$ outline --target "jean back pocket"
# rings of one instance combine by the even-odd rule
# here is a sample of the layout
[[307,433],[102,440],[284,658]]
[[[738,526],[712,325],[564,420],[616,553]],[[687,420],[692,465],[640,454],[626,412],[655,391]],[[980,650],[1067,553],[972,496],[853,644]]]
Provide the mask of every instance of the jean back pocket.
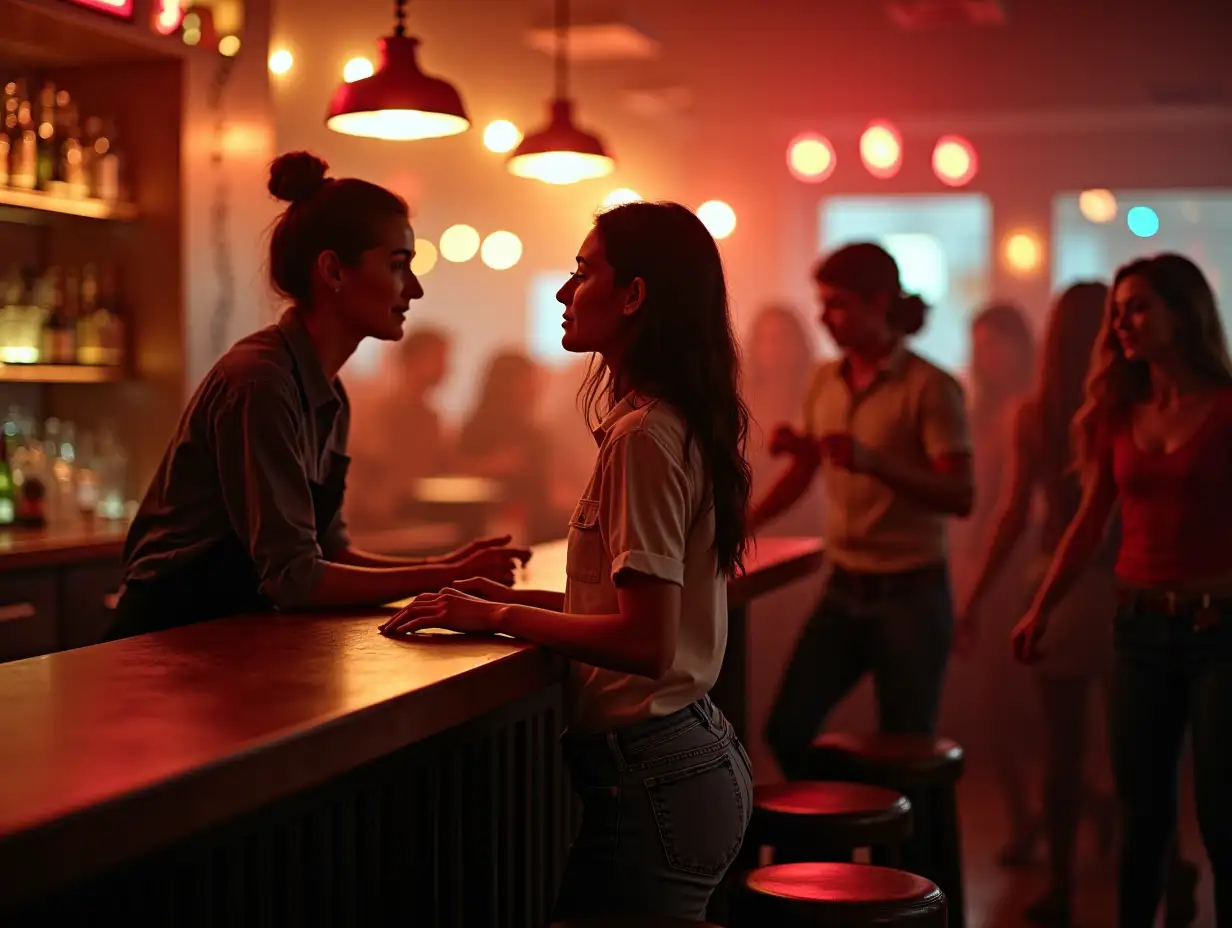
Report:
[[741,846],[751,804],[751,792],[746,779],[735,767],[736,760],[731,744],[725,744],[721,750],[697,764],[646,778],[645,783],[667,862],[673,869],[709,877],[719,876],[730,866]]

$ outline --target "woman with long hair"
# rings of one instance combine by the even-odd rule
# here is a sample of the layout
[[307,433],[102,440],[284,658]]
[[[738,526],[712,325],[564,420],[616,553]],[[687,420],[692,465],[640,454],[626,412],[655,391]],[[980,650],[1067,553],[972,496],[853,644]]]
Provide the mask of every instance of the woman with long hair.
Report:
[[439,627],[473,633],[501,632],[555,649],[572,659],[569,725],[562,744],[584,812],[555,907],[557,920],[608,914],[702,919],[712,892],[738,852],[751,811],[752,775],[748,759],[727,720],[707,696],[721,667],[727,635],[726,582],[743,565],[750,473],[743,454],[749,418],[739,392],[739,368],[721,259],[715,242],[697,217],[677,204],[638,202],[600,213],[577,255],[577,270],[557,294],[564,307],[563,345],[568,351],[593,353],[598,360],[583,390],[600,449],[592,478],[570,521],[566,593],[511,590],[485,580],[468,581],[438,595],[421,596],[382,627],[386,635]]
[[[981,743],[991,760],[1008,816],[1009,836],[998,857],[1002,866],[1022,866],[1030,862],[1039,834],[1039,818],[1025,784],[1035,740],[1035,707],[1027,672],[1015,665],[1004,643],[1022,606],[1026,569],[1025,544],[1007,553],[1018,568],[1001,574],[997,583],[989,585],[977,606],[982,622],[999,624],[994,634],[986,634],[978,649],[969,633],[976,610],[968,608],[955,627],[955,650],[962,655],[974,650],[974,684],[980,696],[976,708],[981,720]],[[1036,353],[1035,338],[1024,312],[1017,304],[995,300],[976,313],[971,325],[970,410],[976,495],[971,518],[951,526],[952,566],[958,588],[969,589],[980,559],[1007,468],[1013,418],[1031,385]]]
[[1232,368],[1213,292],[1198,266],[1181,255],[1163,254],[1129,263],[1117,272],[1094,352],[1083,405],[1075,423],[1076,455],[1084,492],[1036,598],[1012,635],[1016,654],[1029,662],[1049,653],[1053,617],[1103,548],[1109,520],[1119,503],[1120,534],[1115,563],[1117,584],[1111,707],[1112,761],[1123,816],[1118,896],[1120,928],[1146,928],[1154,923],[1175,830],[1178,769],[1186,729],[1192,727],[1194,779],[1199,823],[1215,877],[1216,905],[1224,920],[1232,918],[1232,622],[1232,490],[1227,479],[1232,461]]
[[[1108,287],[1095,281],[1073,284],[1058,297],[1049,316],[1042,359],[1033,396],[1017,408],[1010,434],[1008,472],[992,523],[992,533],[978,540],[984,553],[960,627],[972,637],[977,619],[990,611],[981,607],[998,577],[1005,576],[1011,557],[1026,533],[1037,496],[1043,504],[1038,549],[1024,579],[1035,588],[1079,506],[1082,490],[1074,468],[1069,429],[1083,402],[1087,366],[1103,320]],[[1090,694],[1106,682],[1111,658],[1111,621],[1115,606],[1110,544],[1106,546],[1053,612],[1048,652],[1036,665],[1036,683],[1045,726],[1044,830],[1049,846],[1051,884],[1045,894],[1027,909],[1027,918],[1039,924],[1069,925],[1074,847],[1084,798],[1096,820],[1102,845],[1109,847],[1111,839],[1110,801],[1084,788]],[[1019,804],[1027,806],[1025,770],[1020,771]],[[1004,718],[1001,723],[1015,739],[1021,733]],[[1004,652],[1004,637],[986,636]]]
[[118,638],[237,614],[272,609],[334,608],[385,604],[477,575],[512,584],[515,564],[530,552],[506,547],[508,538],[476,542],[440,559],[389,558],[361,551],[352,544],[341,512],[348,468],[349,402],[337,374],[364,338],[399,341],[410,302],[422,298],[423,289],[409,266],[416,246],[406,203],[387,189],[359,179],[327,177],[328,165],[306,151],[281,155],[270,167],[269,193],[288,204],[274,226],[268,249],[271,287],[291,304],[277,324],[244,338],[225,353],[205,377],[188,406],[131,527],[125,545],[126,573],[111,637]]

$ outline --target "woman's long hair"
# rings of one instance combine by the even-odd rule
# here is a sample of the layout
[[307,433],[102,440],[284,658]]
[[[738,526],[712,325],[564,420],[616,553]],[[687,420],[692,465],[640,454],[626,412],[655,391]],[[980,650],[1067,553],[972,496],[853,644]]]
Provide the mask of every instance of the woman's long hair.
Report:
[[1036,345],[1034,334],[1021,307],[1013,302],[996,301],[987,305],[976,314],[971,325],[972,330],[983,328],[995,332],[1012,346],[1017,353],[1019,366],[1017,382],[1011,386],[1011,396],[997,396],[987,383],[981,381],[977,371],[972,370],[973,423],[983,423],[996,417],[1004,408],[1005,402],[1020,397],[1029,390],[1035,365]]
[[1071,472],[1074,462],[1072,433],[1075,418],[1084,401],[1084,389],[1091,357],[1102,327],[1109,290],[1103,282],[1087,281],[1071,285],[1058,296],[1048,317],[1033,402],[1039,438],[1034,444],[1041,458],[1040,468],[1047,481],[1054,481]]
[[1127,424],[1133,406],[1148,400],[1151,394],[1150,372],[1146,361],[1126,359],[1115,329],[1114,295],[1121,282],[1133,276],[1141,277],[1167,307],[1175,323],[1175,340],[1182,359],[1198,377],[1212,385],[1232,385],[1232,365],[1213,292],[1201,270],[1189,259],[1178,254],[1166,253],[1129,262],[1117,271],[1106,304],[1102,325],[1093,351],[1083,405],[1074,424],[1078,468],[1086,479],[1098,466],[1111,432]]
[[[633,317],[628,345],[621,359],[621,387],[666,402],[682,416],[686,425],[686,455],[696,440],[715,511],[715,546],[720,567],[729,576],[743,570],[747,538],[747,514],[752,474],[745,456],[749,416],[740,391],[740,361],[730,318],[724,270],[717,245],[698,217],[679,204],[634,202],[599,213],[594,221],[618,287],[640,277],[645,283],[644,304]],[[589,424],[594,424],[621,398],[615,395],[616,384],[606,367],[593,361],[580,395]]]

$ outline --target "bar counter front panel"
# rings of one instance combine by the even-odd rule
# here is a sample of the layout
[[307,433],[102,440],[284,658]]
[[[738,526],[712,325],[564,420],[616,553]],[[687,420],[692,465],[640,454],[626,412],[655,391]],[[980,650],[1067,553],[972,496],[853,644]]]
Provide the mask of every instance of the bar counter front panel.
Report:
[[[241,617],[0,665],[0,925],[96,924],[201,925],[403,925],[532,928],[545,925],[575,822],[557,740],[563,725],[564,660],[536,647],[506,639],[435,635],[395,642],[377,634],[380,613]],[[747,600],[819,569],[821,542],[803,539],[762,540],[745,576],[730,583],[731,643],[714,699],[732,715],[743,719]],[[540,545],[521,583],[529,587],[562,588],[564,546]]]

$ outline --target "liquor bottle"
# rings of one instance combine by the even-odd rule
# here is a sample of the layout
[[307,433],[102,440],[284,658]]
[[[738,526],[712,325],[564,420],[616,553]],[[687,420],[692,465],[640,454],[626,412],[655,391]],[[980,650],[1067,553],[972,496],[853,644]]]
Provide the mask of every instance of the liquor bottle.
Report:
[[59,364],[63,343],[62,332],[65,322],[64,291],[59,269],[51,268],[47,272],[41,282],[40,304],[45,313],[43,324],[41,355],[42,363]]
[[9,184],[15,188],[26,189],[34,189],[37,182],[37,132],[33,116],[33,107],[24,81],[18,80],[16,89],[17,109],[17,148],[10,155]]
[[0,111],[0,186],[10,186],[11,165],[20,147],[20,135],[17,123],[17,81],[11,81],[5,84]]
[[109,366],[121,366],[124,362],[126,351],[125,321],[121,303],[116,271],[114,266],[107,266],[103,273],[99,305],[95,315],[98,320],[98,327],[100,347],[100,363]]
[[77,363],[84,365],[97,365],[102,363],[102,350],[99,325],[100,320],[97,316],[99,291],[97,275],[93,265],[85,265],[82,271],[80,313],[78,317],[76,346],[77,350]]
[[108,122],[94,140],[95,167],[94,196],[108,203],[114,203],[120,200],[122,191],[121,178],[121,157],[116,142],[116,130],[114,124]]
[[57,353],[53,363],[62,364],[75,364],[77,360],[77,341],[79,310],[79,284],[75,273],[69,272],[65,279],[63,304],[64,308],[63,319],[57,344]]
[[54,84],[46,83],[40,96],[37,135],[37,188],[46,191],[51,190],[55,177],[59,151],[56,114],[56,90]]
[[80,128],[76,105],[68,100],[65,106],[57,110],[62,115],[62,136],[60,141],[59,164],[59,174],[64,186],[64,194],[70,198],[81,199],[88,196],[89,187],[85,173]]
[[8,455],[8,437],[0,432],[0,527],[13,525],[16,517],[15,485]]

